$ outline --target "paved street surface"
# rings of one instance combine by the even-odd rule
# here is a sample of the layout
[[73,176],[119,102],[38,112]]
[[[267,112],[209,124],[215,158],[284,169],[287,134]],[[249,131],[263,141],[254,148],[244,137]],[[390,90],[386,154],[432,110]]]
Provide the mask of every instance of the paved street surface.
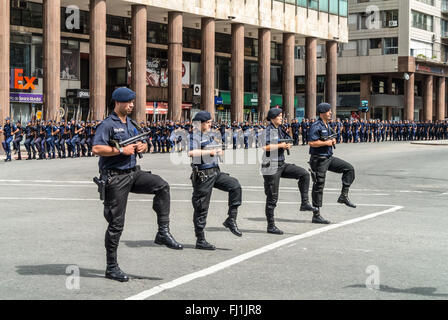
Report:
[[[140,162],[142,168],[158,174],[170,183],[172,195],[171,230],[176,239],[186,246],[182,252],[155,245],[153,241],[157,230],[155,214],[152,209],[152,196],[131,195],[127,210],[126,223],[119,249],[119,266],[132,277],[127,284],[104,279],[105,260],[104,235],[106,224],[92,177],[97,173],[97,158],[31,161],[0,162],[1,227],[0,232],[0,299],[295,299],[448,299],[447,245],[448,241],[448,148],[444,146],[418,145],[393,142],[377,144],[339,145],[335,155],[351,162],[357,171],[350,197],[359,207],[352,209],[336,203],[340,188],[340,175],[328,173],[322,215],[335,223],[328,226],[310,224],[312,213],[299,212],[297,181],[283,179],[276,214],[278,227],[286,232],[283,236],[267,235],[264,207],[263,179],[256,164],[223,165],[222,169],[238,179],[242,185],[244,203],[240,209],[238,224],[244,234],[242,238],[236,237],[222,226],[227,210],[227,194],[217,190],[213,194],[206,229],[207,240],[217,246],[218,250],[211,252],[196,250],[192,219],[190,168],[188,164],[172,165],[167,154],[146,155]],[[307,168],[308,148],[295,146],[287,160]],[[75,277],[76,267],[80,269],[79,288]]]

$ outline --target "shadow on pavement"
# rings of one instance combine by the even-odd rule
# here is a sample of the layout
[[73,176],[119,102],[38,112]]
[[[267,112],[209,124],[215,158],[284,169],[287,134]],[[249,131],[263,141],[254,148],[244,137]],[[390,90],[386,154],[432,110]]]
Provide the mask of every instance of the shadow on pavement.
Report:
[[[128,241],[122,240],[121,243],[123,243],[127,246],[132,248],[147,247],[164,247],[160,245],[154,243],[154,241]],[[187,249],[195,249],[195,245],[181,243],[184,248]],[[229,251],[233,250],[232,249],[226,248],[218,248],[217,246],[216,250]]]
[[[285,222],[300,223],[311,224],[311,216],[309,220],[288,219],[287,219],[275,217],[275,222]],[[247,220],[257,222],[266,222],[266,218],[265,217],[261,217],[259,218],[246,218]]]
[[[77,266],[74,264],[49,264],[45,265],[36,265],[16,266],[16,272],[20,275],[28,276],[29,275],[39,275],[62,276],[68,276],[74,274],[70,271],[66,272],[68,266]],[[79,268],[80,273],[80,277],[89,278],[105,278],[104,274],[106,270],[101,270],[85,268]],[[163,280],[162,278],[141,276],[137,275],[127,274],[131,279],[158,280]]]
[[[444,298],[448,297],[448,294],[442,293],[434,293],[438,290],[437,289],[432,287],[416,287],[405,289],[401,289],[392,287],[385,285],[380,285],[380,287],[378,291],[390,293],[397,293],[412,294],[425,296],[436,297],[444,297]],[[362,285],[358,284],[359,285],[353,285],[345,287],[346,288],[362,288],[366,289],[366,285]]]

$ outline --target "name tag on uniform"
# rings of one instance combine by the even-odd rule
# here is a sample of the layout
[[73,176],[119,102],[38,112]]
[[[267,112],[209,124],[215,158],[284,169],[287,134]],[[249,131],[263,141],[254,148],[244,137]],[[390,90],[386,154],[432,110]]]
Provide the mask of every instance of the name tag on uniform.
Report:
[[322,133],[327,133],[327,130],[322,130]]
[[123,128],[114,128],[114,132],[117,133],[121,132],[125,132],[125,129]]

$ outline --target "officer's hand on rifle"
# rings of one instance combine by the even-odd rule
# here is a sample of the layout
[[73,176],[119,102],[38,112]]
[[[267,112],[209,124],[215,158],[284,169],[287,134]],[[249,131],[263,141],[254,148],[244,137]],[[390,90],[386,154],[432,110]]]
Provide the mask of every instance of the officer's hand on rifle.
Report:
[[279,144],[279,148],[286,149],[286,150],[290,150],[291,148],[291,144],[289,144],[285,142]]
[[122,148],[123,150],[122,154],[126,156],[130,156],[134,154],[135,154],[136,146],[136,144],[131,144],[133,145],[129,145]]
[[328,140],[326,141],[327,145],[327,146],[334,147],[332,146],[336,145],[336,139],[330,139],[332,140]]
[[215,149],[217,150],[210,150],[210,156],[214,156],[216,155],[221,156],[223,153],[223,151],[219,149]]
[[141,143],[143,142],[138,142],[135,146],[136,153],[145,153],[147,150],[147,144]]

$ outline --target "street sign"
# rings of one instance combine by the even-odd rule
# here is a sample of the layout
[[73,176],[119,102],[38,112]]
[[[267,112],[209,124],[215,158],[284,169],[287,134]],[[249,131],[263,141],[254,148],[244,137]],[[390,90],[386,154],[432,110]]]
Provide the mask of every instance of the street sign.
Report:
[[369,110],[369,101],[367,100],[362,100],[361,103],[361,105],[358,110],[362,112],[368,112]]

